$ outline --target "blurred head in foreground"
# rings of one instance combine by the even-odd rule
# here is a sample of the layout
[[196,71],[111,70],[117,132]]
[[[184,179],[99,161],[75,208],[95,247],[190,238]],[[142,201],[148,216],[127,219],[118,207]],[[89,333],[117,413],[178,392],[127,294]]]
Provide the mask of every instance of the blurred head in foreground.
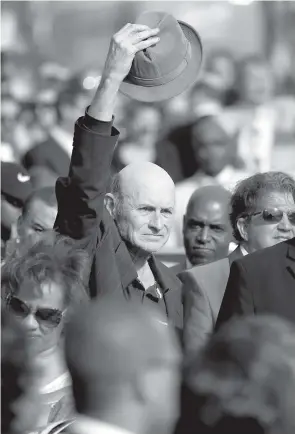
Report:
[[236,433],[267,434],[291,434],[295,432],[295,415],[294,411],[295,393],[295,327],[279,317],[266,316],[235,319],[228,323],[211,339],[202,352],[190,365],[187,369],[185,381],[189,388],[183,403],[183,420],[186,426],[196,427],[183,432],[206,433],[221,433],[232,434]]
[[117,300],[107,296],[98,303],[95,302],[77,309],[65,329],[65,345],[67,362],[72,377],[75,402],[78,413],[138,434],[170,433],[178,414],[178,400],[180,377],[180,355],[175,336],[162,317],[152,309],[143,309],[143,306],[126,303],[125,299]]
[[23,238],[18,249],[8,257],[2,269],[1,284],[2,296],[7,309],[21,325],[25,335],[28,339],[28,348],[32,353],[37,354],[53,349],[59,345],[61,335],[66,314],[71,306],[87,298],[83,281],[84,273],[87,267],[87,257],[84,251],[77,250],[72,240],[59,236],[53,230],[40,235],[39,241],[35,242],[33,238],[29,237]]
[[22,381],[25,376],[30,377],[29,366],[26,348],[26,338],[21,326],[9,312],[5,308],[1,308],[1,395],[6,398],[1,400],[1,431],[3,434],[11,432],[12,425],[15,419],[15,415],[12,407],[16,400],[25,392],[24,387],[22,387]]

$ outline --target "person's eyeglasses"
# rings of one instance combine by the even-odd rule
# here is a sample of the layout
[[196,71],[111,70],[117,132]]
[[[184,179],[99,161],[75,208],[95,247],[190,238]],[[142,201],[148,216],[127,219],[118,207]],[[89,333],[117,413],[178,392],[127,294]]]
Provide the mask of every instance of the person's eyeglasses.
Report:
[[47,308],[39,308],[34,311],[25,303],[18,298],[13,296],[11,296],[8,301],[8,306],[10,311],[16,316],[25,319],[29,314],[33,313],[35,317],[38,322],[50,328],[56,327],[60,324],[63,314],[63,312],[57,309]]
[[281,221],[283,217],[284,214],[286,214],[291,224],[295,225],[295,210],[285,211],[282,210],[277,208],[268,208],[258,212],[251,214],[253,216],[261,214],[264,221],[270,223],[277,223]]

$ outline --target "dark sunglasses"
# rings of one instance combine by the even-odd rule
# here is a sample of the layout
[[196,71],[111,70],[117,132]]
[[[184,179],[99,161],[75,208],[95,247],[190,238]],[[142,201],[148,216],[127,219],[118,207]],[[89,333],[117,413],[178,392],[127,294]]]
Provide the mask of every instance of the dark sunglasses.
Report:
[[57,309],[47,308],[39,308],[34,311],[25,303],[18,298],[13,296],[11,296],[8,301],[8,305],[9,309],[14,315],[24,319],[30,314],[33,313],[37,321],[50,328],[56,327],[60,324],[63,314],[63,312]]
[[273,223],[277,223],[281,221],[283,217],[284,214],[286,214],[291,224],[295,225],[295,210],[285,211],[281,210],[277,208],[267,208],[262,211],[251,214],[253,216],[261,214],[264,221],[266,222]]

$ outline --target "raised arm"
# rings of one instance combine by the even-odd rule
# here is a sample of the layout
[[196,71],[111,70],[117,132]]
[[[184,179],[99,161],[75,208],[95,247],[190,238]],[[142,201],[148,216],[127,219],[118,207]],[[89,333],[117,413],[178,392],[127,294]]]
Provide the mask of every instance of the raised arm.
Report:
[[107,230],[103,225],[104,209],[104,198],[110,174],[110,167],[114,151],[119,135],[118,131],[112,127],[114,109],[119,88],[123,80],[129,71],[136,53],[158,42],[157,34],[159,29],[151,29],[143,25],[128,24],[112,37],[101,80],[93,100],[84,117],[76,121],[73,145],[73,149],[68,177],[58,179],[56,186],[56,192],[58,203],[58,213],[55,228],[61,233],[85,242],[85,247],[91,244],[94,248]]

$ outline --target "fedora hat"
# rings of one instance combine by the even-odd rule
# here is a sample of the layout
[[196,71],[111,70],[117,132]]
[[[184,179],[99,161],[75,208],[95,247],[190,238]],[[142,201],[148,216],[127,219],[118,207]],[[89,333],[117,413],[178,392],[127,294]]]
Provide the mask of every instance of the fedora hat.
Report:
[[162,101],[177,96],[187,89],[196,82],[202,62],[202,44],[198,33],[190,26],[182,21],[178,21],[170,14],[163,12],[150,11],[142,13],[136,20],[136,24],[144,24],[152,28],[160,28],[159,34],[160,40],[157,44],[149,48],[136,53],[129,73],[125,78],[120,88],[121,92],[133,99],[145,102],[153,102]]

